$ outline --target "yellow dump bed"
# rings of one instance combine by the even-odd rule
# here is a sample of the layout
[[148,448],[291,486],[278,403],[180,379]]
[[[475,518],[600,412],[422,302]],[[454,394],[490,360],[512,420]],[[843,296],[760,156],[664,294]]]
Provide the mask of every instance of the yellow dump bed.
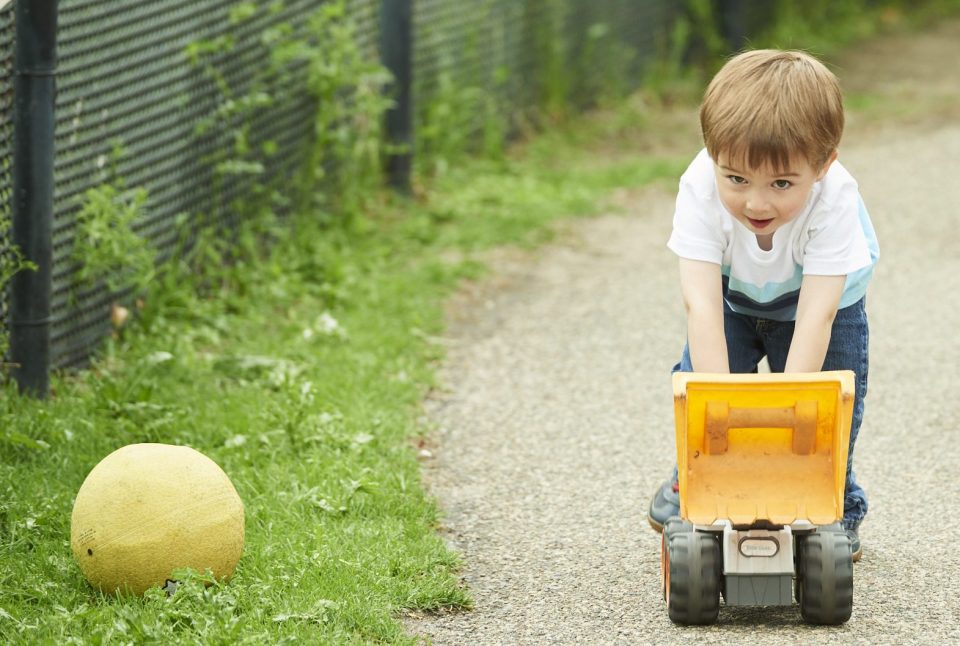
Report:
[[675,373],[673,377],[681,516],[697,524],[709,524],[726,519],[739,526],[766,520],[779,526],[804,519],[818,525],[833,523],[843,517],[845,475],[855,384],[853,371],[833,372],[781,374],[739,374]]

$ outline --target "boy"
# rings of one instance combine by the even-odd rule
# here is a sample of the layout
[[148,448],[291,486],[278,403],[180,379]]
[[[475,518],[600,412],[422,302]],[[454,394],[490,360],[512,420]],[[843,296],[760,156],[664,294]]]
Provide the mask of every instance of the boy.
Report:
[[[817,59],[797,51],[757,50],[734,56],[708,85],[699,114],[705,146],[681,178],[669,248],[679,256],[681,290],[687,314],[687,343],[674,370],[725,373],[755,372],[764,355],[774,373],[848,369],[856,373],[856,392],[847,468],[843,525],[850,537],[855,561],[862,555],[858,529],[867,509],[867,500],[851,469],[853,450],[861,422],[867,385],[868,329],[863,297],[878,256],[877,240],[854,179],[836,160],[844,122],[841,91],[836,77]],[[660,532],[665,519],[680,513],[676,472],[653,496],[648,516],[650,524]]]

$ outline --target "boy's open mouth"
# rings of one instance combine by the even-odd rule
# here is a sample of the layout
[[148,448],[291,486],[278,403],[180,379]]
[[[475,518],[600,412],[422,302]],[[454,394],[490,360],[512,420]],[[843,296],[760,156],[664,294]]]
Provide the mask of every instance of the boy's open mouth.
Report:
[[760,220],[753,219],[751,218],[747,218],[751,225],[759,229],[762,229],[769,225],[772,221],[772,219]]

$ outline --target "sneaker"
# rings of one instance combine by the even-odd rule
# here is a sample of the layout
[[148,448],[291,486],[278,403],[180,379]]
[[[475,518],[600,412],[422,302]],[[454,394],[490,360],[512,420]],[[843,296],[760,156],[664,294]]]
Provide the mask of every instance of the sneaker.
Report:
[[675,480],[671,481],[667,479],[656,492],[651,500],[648,512],[648,521],[652,528],[658,532],[662,532],[664,523],[671,517],[680,515],[679,502],[679,483]]
[[850,541],[852,554],[852,562],[858,562],[862,555],[862,545],[858,535],[858,531],[861,521],[849,521],[843,520],[843,527]]

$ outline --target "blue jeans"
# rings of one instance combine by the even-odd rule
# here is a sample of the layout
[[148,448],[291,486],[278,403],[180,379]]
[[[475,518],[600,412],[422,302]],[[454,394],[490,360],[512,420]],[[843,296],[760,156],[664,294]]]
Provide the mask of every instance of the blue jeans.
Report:
[[[855,444],[862,421],[868,378],[868,351],[869,333],[864,298],[854,304],[838,310],[832,328],[831,337],[822,370],[851,370],[856,374],[854,410],[850,432],[848,460],[846,471],[844,523],[848,527],[860,522],[868,511],[868,503],[864,490],[857,484],[852,466]],[[766,356],[772,372],[783,372],[795,325],[793,321],[782,322],[735,313],[724,303],[724,320],[730,373],[755,373],[761,360]],[[688,346],[685,345],[680,363],[674,366],[673,371],[693,372]]]

